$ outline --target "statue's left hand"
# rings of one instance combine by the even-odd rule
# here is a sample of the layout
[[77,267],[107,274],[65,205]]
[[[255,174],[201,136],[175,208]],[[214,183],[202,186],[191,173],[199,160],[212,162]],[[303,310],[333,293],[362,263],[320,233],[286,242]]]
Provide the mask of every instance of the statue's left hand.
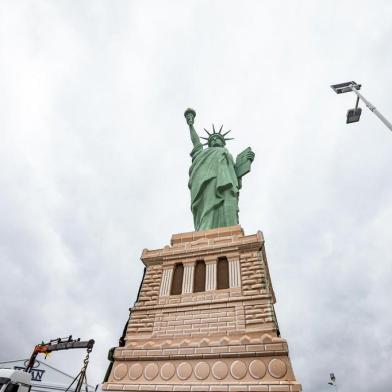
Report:
[[255,157],[255,153],[251,150],[249,150],[246,154],[246,158],[250,160],[252,163]]

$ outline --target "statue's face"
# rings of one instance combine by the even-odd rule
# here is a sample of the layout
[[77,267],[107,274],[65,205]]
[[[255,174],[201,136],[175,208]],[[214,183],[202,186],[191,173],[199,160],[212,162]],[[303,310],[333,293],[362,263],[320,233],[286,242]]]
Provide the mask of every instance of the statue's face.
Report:
[[214,134],[209,139],[209,147],[224,147],[225,143],[222,137]]

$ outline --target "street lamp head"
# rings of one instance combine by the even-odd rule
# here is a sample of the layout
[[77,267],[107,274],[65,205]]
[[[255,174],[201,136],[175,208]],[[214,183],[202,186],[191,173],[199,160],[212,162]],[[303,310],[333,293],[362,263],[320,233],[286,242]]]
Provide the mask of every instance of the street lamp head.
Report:
[[331,88],[338,94],[349,92],[351,92],[353,87],[358,90],[360,90],[361,86],[361,85],[353,81],[349,81],[351,82],[340,83],[340,84],[331,85]]
[[[352,92],[356,90],[360,90],[361,86],[362,85],[358,84],[354,81],[350,81],[348,82],[332,85],[331,84],[331,88],[336,92],[334,93],[340,94],[348,92]],[[347,124],[357,122],[360,120],[361,112],[362,112],[361,108],[358,107],[359,97],[358,97],[356,105],[354,109],[353,109],[348,110],[346,122]]]
[[347,112],[347,117],[346,122],[347,124],[357,122],[360,120],[362,109],[358,107],[357,108],[349,109]]
[[354,109],[348,110],[347,115],[347,119],[346,123],[351,123],[358,122],[360,118],[362,110],[358,106],[360,100],[362,100],[369,109],[372,112],[386,125],[388,129],[392,131],[392,125],[370,102],[365,99],[359,91],[362,86],[353,81],[332,85],[331,86],[335,93],[340,94],[348,92],[353,92],[357,96],[356,105]]

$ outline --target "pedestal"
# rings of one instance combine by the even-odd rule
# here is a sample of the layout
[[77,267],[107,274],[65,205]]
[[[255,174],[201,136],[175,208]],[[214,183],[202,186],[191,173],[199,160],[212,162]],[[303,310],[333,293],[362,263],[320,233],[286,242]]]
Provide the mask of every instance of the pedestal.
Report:
[[301,391],[301,386],[295,379],[288,352],[287,342],[280,335],[274,309],[275,297],[270,277],[262,232],[245,236],[240,225],[204,231],[172,235],[171,245],[157,250],[144,250],[141,259],[146,268],[137,301],[131,311],[122,346],[115,349],[110,370],[102,389],[109,391],[234,391],[294,392]]

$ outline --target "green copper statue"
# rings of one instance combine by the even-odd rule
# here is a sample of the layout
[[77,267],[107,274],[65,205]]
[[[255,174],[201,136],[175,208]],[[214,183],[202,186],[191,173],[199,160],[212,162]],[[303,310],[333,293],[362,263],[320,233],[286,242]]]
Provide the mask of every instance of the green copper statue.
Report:
[[[193,148],[191,153],[192,163],[189,172],[189,186],[191,194],[191,209],[193,214],[195,230],[198,231],[239,224],[238,213],[238,198],[242,183],[242,177],[250,171],[250,167],[255,155],[249,147],[238,155],[235,163],[229,151],[225,148],[226,140],[232,140],[224,137],[231,131],[222,134],[222,126],[217,133],[214,126],[212,132],[205,130],[209,136],[204,139],[208,141],[202,145],[199,137],[194,128],[195,110],[188,108],[184,114],[189,127]],[[203,149],[203,145],[207,145],[207,148]]]

